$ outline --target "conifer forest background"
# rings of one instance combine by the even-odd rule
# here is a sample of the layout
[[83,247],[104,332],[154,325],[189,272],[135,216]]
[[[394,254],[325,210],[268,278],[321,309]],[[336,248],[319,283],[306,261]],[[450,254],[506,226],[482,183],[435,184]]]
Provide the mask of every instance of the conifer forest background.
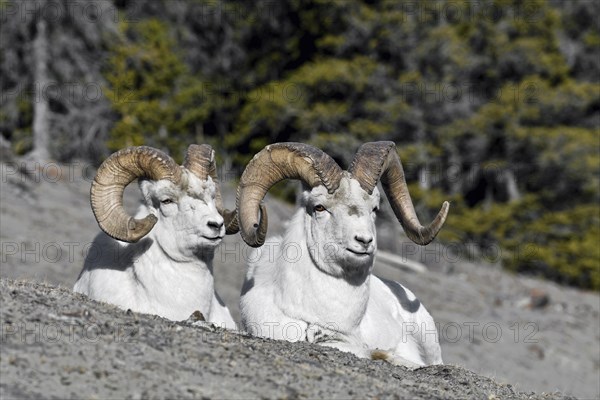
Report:
[[[168,151],[179,163],[189,143],[209,143],[216,149],[222,170],[238,177],[250,158],[270,142],[303,141],[325,150],[345,169],[359,146],[368,141],[391,140],[396,143],[421,220],[431,220],[444,199],[451,200],[450,215],[438,240],[459,252],[467,248],[483,260],[499,259],[505,268],[588,289],[600,290],[600,2],[584,0],[442,0],[438,1],[372,0],[279,0],[275,1],[133,0],[0,0],[0,141],[15,154],[63,162],[82,160],[97,165],[110,153],[125,146],[145,144]],[[294,185],[280,185],[276,194],[293,201]]]

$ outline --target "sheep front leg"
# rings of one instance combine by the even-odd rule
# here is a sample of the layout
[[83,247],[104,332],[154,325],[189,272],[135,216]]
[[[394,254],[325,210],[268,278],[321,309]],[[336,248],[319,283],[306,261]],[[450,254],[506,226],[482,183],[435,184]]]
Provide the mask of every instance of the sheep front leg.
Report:
[[352,335],[348,335],[337,331],[312,324],[307,326],[306,335],[306,339],[309,343],[313,343],[324,346],[335,348],[341,351],[351,353],[361,358],[370,358],[370,352],[364,344],[362,340]]

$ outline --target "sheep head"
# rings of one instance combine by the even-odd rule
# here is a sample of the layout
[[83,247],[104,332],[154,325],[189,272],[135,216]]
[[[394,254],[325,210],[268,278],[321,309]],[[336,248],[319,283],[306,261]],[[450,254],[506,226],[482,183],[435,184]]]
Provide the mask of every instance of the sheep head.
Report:
[[[320,150],[308,145],[299,143],[279,143],[267,146],[253,158],[244,171],[238,188],[237,203],[242,238],[249,246],[258,247],[264,243],[267,229],[267,218],[266,209],[260,203],[270,188],[279,181],[285,179],[300,179],[307,188],[302,195],[303,205],[311,217],[311,226],[307,228],[307,240],[313,241],[312,245],[326,246],[331,243],[330,248],[336,254],[333,258],[340,258],[339,266],[345,263],[352,265],[371,265],[376,245],[374,213],[379,201],[379,193],[376,186],[380,180],[394,212],[409,238],[417,244],[426,245],[434,239],[445,221],[450,203],[445,202],[433,222],[427,226],[422,226],[417,218],[405,179],[403,170],[393,142],[370,142],[360,147],[348,171],[343,171],[332,158]],[[313,260],[321,268],[334,268],[329,261],[325,267],[325,262],[316,260],[313,254]]]
[[[173,159],[159,150],[144,146],[126,148],[115,153],[105,160],[98,170],[91,188],[91,205],[98,224],[106,234],[116,239],[127,242],[136,242],[153,231],[161,240],[160,245],[170,254],[185,254],[198,248],[217,247],[225,233],[232,234],[238,231],[236,213],[223,209],[213,150],[209,145],[191,145],[188,149],[183,166],[177,165]],[[127,213],[123,206],[123,194],[125,187],[138,177],[148,215],[142,218],[135,218]]]
[[364,191],[356,180],[347,172],[343,172],[338,187],[334,192],[330,193],[321,185],[310,188],[305,188],[300,197],[300,205],[305,211],[304,225],[305,238],[311,259],[318,268],[329,275],[360,281],[370,273],[372,268],[377,245],[375,220],[380,198],[377,188],[370,194]]

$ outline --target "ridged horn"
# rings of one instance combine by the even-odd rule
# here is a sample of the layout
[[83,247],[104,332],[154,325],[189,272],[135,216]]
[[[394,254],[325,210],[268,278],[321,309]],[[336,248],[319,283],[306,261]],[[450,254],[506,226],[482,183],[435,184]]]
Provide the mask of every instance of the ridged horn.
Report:
[[156,216],[151,214],[141,219],[137,219],[129,215],[123,207],[123,194],[125,187],[137,178],[144,177],[153,180],[166,179],[179,186],[181,179],[181,169],[171,157],[159,150],[145,146],[127,148],[114,153],[105,160],[99,168],[92,184],[90,194],[92,210],[99,225],[106,234],[118,240],[129,242],[136,242],[150,232],[157,220]]
[[426,227],[422,226],[417,217],[412,200],[410,196],[403,169],[400,159],[397,153],[395,143],[387,141],[373,142],[363,144],[355,156],[349,170],[352,175],[360,184],[364,190],[371,194],[380,179],[382,186],[389,200],[395,215],[403,227],[408,237],[414,242],[420,245],[426,245],[434,239],[445,222],[449,208],[449,203],[445,201],[435,219]]
[[188,147],[184,161],[183,166],[191,172],[197,177],[202,180],[206,180],[209,175],[215,184],[215,201],[218,212],[223,216],[226,230],[226,234],[236,234],[239,230],[239,225],[237,219],[237,214],[235,210],[231,211],[223,208],[223,204],[218,177],[215,158],[215,153],[211,146],[206,144],[199,145],[193,144]]
[[264,242],[267,230],[267,216],[266,209],[260,203],[270,188],[276,183],[285,179],[299,179],[312,188],[323,184],[330,194],[338,188],[343,171],[332,158],[321,150],[306,144],[289,142],[269,145],[259,152],[249,163],[243,173],[238,187],[237,198],[237,206],[241,237],[251,247],[260,247]]

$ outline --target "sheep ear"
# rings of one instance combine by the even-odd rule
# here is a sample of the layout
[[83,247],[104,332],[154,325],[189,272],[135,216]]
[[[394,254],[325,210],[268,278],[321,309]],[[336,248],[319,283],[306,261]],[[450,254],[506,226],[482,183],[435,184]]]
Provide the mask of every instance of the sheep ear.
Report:
[[299,180],[298,184],[298,188],[296,192],[296,205],[304,207],[308,202],[311,190],[310,186],[305,183]]
[[143,200],[146,205],[154,207],[154,205],[152,202],[152,198],[151,187],[152,185],[150,181],[146,179],[139,179],[138,183]]

